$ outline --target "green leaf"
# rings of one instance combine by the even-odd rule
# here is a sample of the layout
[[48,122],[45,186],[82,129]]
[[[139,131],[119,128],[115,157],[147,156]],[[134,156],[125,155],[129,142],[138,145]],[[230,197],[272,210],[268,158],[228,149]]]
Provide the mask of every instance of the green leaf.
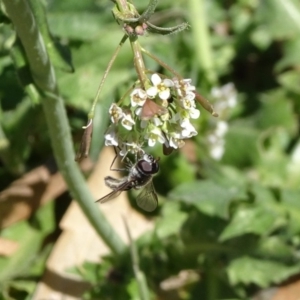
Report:
[[130,299],[135,300],[140,300],[139,287],[137,282],[135,278],[130,281],[130,282],[127,286],[127,291],[130,296]]
[[111,28],[104,24],[104,20],[99,15],[99,13],[85,12],[58,12],[54,13],[50,13],[48,18],[51,31],[54,35],[66,38],[78,40],[85,40],[83,41],[92,40],[101,37],[107,31],[115,30],[119,27],[115,26],[115,25]]
[[[164,194],[173,187],[181,184],[184,182],[192,182],[195,177],[195,166],[188,162],[187,158],[179,153],[172,153],[172,155],[162,157],[160,162],[162,167],[160,169],[159,175],[154,177],[154,184],[156,188],[158,193]],[[158,148],[155,156],[161,155],[161,148]],[[172,170],[172,172],[169,171]]]
[[219,239],[220,241],[224,241],[234,237],[249,233],[252,233],[260,235],[265,235],[269,233],[274,229],[274,225],[276,222],[277,215],[273,211],[269,211],[264,208],[266,207],[257,206],[259,207],[240,207],[234,215],[230,223],[224,230],[221,235]]
[[96,8],[100,8],[95,5],[95,1],[91,0],[82,1],[78,1],[74,2],[73,0],[66,0],[62,1],[54,1],[50,3],[48,3],[50,7],[51,11],[92,11],[98,9]]
[[279,83],[289,91],[293,92],[297,94],[300,94],[300,90],[299,81],[300,71],[298,70],[289,70],[291,71],[287,71],[278,76],[278,79]]
[[256,169],[262,184],[271,186],[276,187],[291,185],[292,181],[290,177],[292,177],[289,173],[293,173],[291,168],[289,166],[290,162],[290,158],[286,152],[286,148],[288,147],[291,140],[290,135],[285,128],[281,127],[275,127],[268,130],[264,132],[262,132],[261,137],[258,142],[259,154],[259,158]]
[[236,33],[243,34],[247,29],[253,20],[253,16],[249,7],[241,5],[242,4],[237,3],[236,5],[232,5],[229,10],[230,17],[232,18],[232,22],[231,22],[233,29]]
[[253,31],[251,35],[251,40],[255,46],[262,50],[266,50],[271,44],[272,42],[272,38],[268,30],[268,27],[264,25],[261,25]]
[[257,234],[262,236],[267,235],[275,229],[286,225],[286,220],[285,213],[282,209],[282,207],[275,198],[273,194],[269,189],[257,184],[253,184],[250,190],[254,197],[255,201],[252,205],[248,204],[247,205],[243,204],[237,207],[232,219],[228,226],[223,231],[219,239],[222,241],[249,233]]
[[248,124],[240,122],[236,122],[229,127],[229,130],[225,137],[226,144],[225,152],[222,161],[225,165],[226,164],[234,165],[238,167],[244,167],[254,162],[257,158],[258,153],[256,144],[259,132]]
[[228,218],[228,212],[229,206],[232,201],[245,196],[243,188],[234,185],[234,183],[223,185],[208,180],[198,181],[189,183],[185,183],[177,187],[169,193],[168,199],[173,200],[178,200],[188,204],[192,204],[202,212],[210,216],[217,216],[224,219]]
[[[300,32],[300,6],[299,1],[295,0],[265,0],[260,2],[256,17],[259,23],[266,25],[271,36],[275,39],[286,39],[298,35]],[[280,26],[277,25],[280,24]]]
[[293,275],[299,273],[300,269],[300,265],[287,266],[283,264],[276,262],[266,260],[262,260],[253,258],[247,256],[243,256],[232,261],[227,268],[227,272],[229,277],[229,280],[232,285],[243,284],[255,284],[261,287],[265,288],[269,286],[273,283],[279,283]]
[[289,218],[288,228],[288,232],[291,237],[295,236],[295,235],[299,234],[300,230],[300,200],[299,202],[300,196],[300,192],[299,188],[294,190],[282,190],[281,193],[281,201],[283,208],[285,208]]
[[[104,36],[105,44],[101,39],[91,44],[86,43],[79,48],[73,51],[73,61],[76,71],[74,74],[60,74],[59,79],[60,88],[65,98],[67,103],[77,108],[85,111],[89,111],[98,87],[107,65],[115,50],[121,37],[114,32],[110,35]],[[100,96],[100,100],[106,97],[110,97],[116,95],[116,89],[129,80],[132,76],[133,69],[128,68],[128,64],[131,60],[131,58],[128,46],[124,46],[107,77]],[[130,88],[130,84],[126,88]]]
[[30,142],[29,136],[35,134],[35,132],[39,114],[41,113],[41,107],[33,107],[31,102],[29,98],[25,98],[22,102],[18,104],[14,110],[10,110],[2,112],[2,122],[5,133],[7,137],[10,142],[10,147],[3,151],[2,156],[2,160],[4,160],[7,167],[11,172],[19,175],[25,171],[25,161],[29,156],[31,151]]
[[271,127],[283,127],[290,135],[294,135],[297,130],[297,120],[293,110],[293,106],[291,101],[286,95],[285,91],[281,89],[277,89],[262,95],[261,98],[262,107],[261,108],[256,116],[257,126],[262,129],[268,129]]
[[[283,44],[283,58],[279,60],[276,64],[275,69],[276,72],[280,72],[284,70],[285,68],[290,67],[299,66],[300,64],[300,59],[299,55],[300,51],[300,42],[299,38],[295,38]],[[295,89],[299,90],[299,87],[295,87]]]
[[261,239],[258,245],[256,245],[256,249],[255,254],[256,254],[260,257],[267,257],[270,259],[277,259],[283,261],[283,260],[290,261],[294,254],[294,252],[293,247],[286,242],[286,237],[284,236],[269,236],[269,237]]
[[156,223],[156,233],[158,237],[162,239],[167,237],[171,235],[174,235],[179,233],[182,225],[187,218],[188,214],[184,212],[181,212],[179,207],[179,203],[173,202],[166,202],[163,206],[163,210],[162,212],[163,216]]
[[272,205],[276,204],[276,200],[273,193],[272,193],[270,189],[257,183],[253,183],[251,186],[251,192],[254,196],[255,198],[255,202],[259,204],[260,205],[268,206],[269,204]]
[[9,258],[0,257],[0,282],[9,280],[20,275],[29,274],[32,267],[34,267],[36,262],[40,262],[38,254],[43,241],[46,235],[53,230],[54,224],[55,224],[53,216],[53,202],[49,202],[49,203],[40,208],[33,218],[31,224],[27,221],[23,221],[4,229],[1,233],[1,236],[10,239],[15,240],[19,242],[19,249]]
[[9,285],[14,288],[21,291],[25,291],[30,295],[32,295],[36,286],[37,283],[33,281],[25,280],[15,280],[11,282],[10,281]]
[[[93,263],[87,261],[83,263],[85,264],[84,265],[77,269],[77,274],[83,277],[83,279],[93,284],[97,284],[97,283],[101,277],[100,274],[101,274],[100,271],[102,267],[99,264]],[[74,273],[73,271],[72,273]]]

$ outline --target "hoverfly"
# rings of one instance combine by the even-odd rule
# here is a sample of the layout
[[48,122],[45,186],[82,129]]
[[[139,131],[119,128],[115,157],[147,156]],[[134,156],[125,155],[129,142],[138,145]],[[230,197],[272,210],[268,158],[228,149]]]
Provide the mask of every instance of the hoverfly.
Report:
[[105,177],[105,184],[113,190],[110,193],[96,201],[97,202],[103,203],[109,200],[118,196],[122,191],[126,191],[132,189],[141,189],[141,191],[138,195],[136,199],[137,205],[144,210],[149,212],[154,211],[158,204],[158,199],[152,182],[152,178],[159,170],[159,165],[158,163],[159,159],[156,159],[151,155],[144,153],[141,158],[137,159],[135,163],[128,159],[124,169],[112,169],[110,170],[121,171],[126,170],[128,173],[128,175],[120,179],[109,176]]

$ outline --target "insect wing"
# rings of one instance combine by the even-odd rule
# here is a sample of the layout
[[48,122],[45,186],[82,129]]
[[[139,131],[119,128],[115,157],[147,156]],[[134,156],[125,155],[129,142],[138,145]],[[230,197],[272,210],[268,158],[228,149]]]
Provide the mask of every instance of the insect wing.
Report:
[[115,190],[111,192],[105,196],[97,200],[96,202],[104,203],[110,200],[115,198],[121,194],[122,190]]
[[136,199],[137,205],[144,210],[148,212],[151,212],[155,210],[158,204],[158,198],[153,185],[152,181],[150,181],[142,190],[138,195]]
[[127,190],[131,188],[131,181],[125,181],[118,186],[114,187],[114,190],[105,196],[101,198],[96,201],[97,202],[103,203],[108,201],[120,195],[122,191],[123,191]]

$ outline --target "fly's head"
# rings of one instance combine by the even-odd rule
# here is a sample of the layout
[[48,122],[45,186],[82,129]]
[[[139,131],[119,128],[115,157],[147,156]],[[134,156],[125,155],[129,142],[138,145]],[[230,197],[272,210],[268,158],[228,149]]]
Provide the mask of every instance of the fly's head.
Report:
[[152,175],[156,174],[159,170],[159,165],[158,163],[159,159],[160,158],[156,159],[151,155],[145,153],[141,159],[137,162],[137,168],[146,175]]

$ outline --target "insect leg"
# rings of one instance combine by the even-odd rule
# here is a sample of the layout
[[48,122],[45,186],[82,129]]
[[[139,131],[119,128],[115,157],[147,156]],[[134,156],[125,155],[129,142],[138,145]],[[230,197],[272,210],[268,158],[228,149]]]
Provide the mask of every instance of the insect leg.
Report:
[[115,156],[110,166],[110,171],[126,171],[126,169],[124,168],[112,168],[113,164],[114,164],[118,156],[118,154],[115,146],[114,145]]
[[115,146],[114,145],[115,156],[112,162],[110,167],[110,171],[126,171],[130,170],[133,164],[132,163],[128,157],[123,157],[122,162],[124,158],[125,158],[126,162],[125,167],[123,168],[112,168],[112,167],[115,162],[117,158],[119,153],[117,151]]

